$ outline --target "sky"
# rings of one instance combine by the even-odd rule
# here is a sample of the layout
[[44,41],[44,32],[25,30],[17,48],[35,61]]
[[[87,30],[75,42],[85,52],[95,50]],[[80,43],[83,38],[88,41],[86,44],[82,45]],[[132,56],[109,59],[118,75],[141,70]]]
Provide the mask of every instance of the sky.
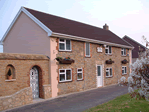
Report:
[[[116,34],[117,35],[122,38],[126,35],[130,37],[140,43],[144,45],[142,37],[144,35],[147,40],[149,40],[149,6],[149,0],[0,0],[0,40],[1,40],[14,18],[21,7],[22,6],[30,8],[36,10],[48,13],[54,15],[66,18],[77,21],[95,26],[102,28],[105,23],[109,26],[109,30]],[[0,52],[3,52],[3,47],[4,46],[0,45]]]

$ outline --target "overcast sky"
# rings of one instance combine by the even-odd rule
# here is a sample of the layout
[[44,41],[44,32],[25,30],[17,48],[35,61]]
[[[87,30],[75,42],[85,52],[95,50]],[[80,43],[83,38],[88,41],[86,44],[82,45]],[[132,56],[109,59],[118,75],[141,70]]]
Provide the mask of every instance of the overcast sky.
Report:
[[[95,26],[102,28],[106,22],[108,26],[109,24],[109,29],[117,35],[122,38],[125,34],[126,35],[139,42],[144,45],[141,41],[142,41],[142,36],[144,35],[149,41],[149,0],[0,0],[0,41],[1,39],[11,23],[17,13],[21,7],[22,6],[30,8],[36,10],[59,16],[89,24]],[[4,52],[1,44],[0,47],[0,52]]]

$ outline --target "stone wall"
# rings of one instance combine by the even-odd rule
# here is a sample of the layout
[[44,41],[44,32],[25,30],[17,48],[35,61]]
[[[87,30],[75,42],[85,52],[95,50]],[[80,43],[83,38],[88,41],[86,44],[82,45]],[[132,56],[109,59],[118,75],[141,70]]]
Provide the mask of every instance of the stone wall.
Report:
[[[39,72],[39,89],[40,87],[39,94],[40,98],[49,98],[52,96],[48,95],[44,96],[45,95],[44,91],[46,92],[43,85],[47,85],[50,84],[49,69],[49,59],[44,55],[40,55],[22,54],[18,54],[4,53],[0,53],[0,96],[4,96],[11,95],[27,87],[30,87],[30,71],[33,66],[36,66]],[[6,74],[6,69],[8,65],[12,65],[14,68],[15,69],[14,72],[15,77],[12,78],[14,79],[9,80],[7,79]],[[49,94],[51,94],[50,92]]]
[[[66,57],[70,57],[70,58],[75,60],[75,63],[69,64],[59,64],[59,62],[57,62],[58,69],[57,70],[58,78],[57,76],[58,86],[58,95],[66,94],[68,93],[86,90],[87,89],[96,88],[97,86],[97,70],[96,66],[98,65],[102,65],[103,69],[102,71],[103,73],[103,86],[105,86],[113,84],[117,84],[119,79],[122,77],[122,66],[127,66],[127,74],[123,76],[128,77],[130,71],[129,67],[129,63],[125,64],[123,64],[120,62],[124,59],[128,60],[129,62],[129,56],[121,56],[121,48],[116,47],[112,46],[112,55],[109,55],[105,54],[105,49],[103,45],[96,44],[94,43],[90,43],[90,51],[91,57],[85,57],[85,42],[72,40],[71,39],[72,51],[68,52],[69,51],[58,51],[57,55],[55,56],[64,58]],[[71,68],[72,70],[72,81],[68,82],[59,82],[59,69],[68,69],[66,68]],[[77,80],[77,68],[83,68],[83,71],[84,79],[80,81]],[[106,77],[106,68],[108,67],[112,67],[112,72],[113,76],[111,77]],[[110,59],[110,58],[115,62],[112,64],[105,64],[105,61]],[[98,53],[97,51],[97,47],[102,47],[102,53]],[[50,37],[59,43],[58,38]],[[59,44],[57,44],[56,48],[59,49]],[[128,52],[128,49],[126,49],[126,52]]]
[[51,98],[52,96],[52,94],[51,91],[52,93],[51,89],[51,85],[43,85],[43,87],[44,99]]
[[0,97],[0,111],[13,108],[16,107],[21,106],[32,103],[33,101],[32,95],[32,91],[31,87],[26,87],[28,88],[25,88],[19,91],[12,95],[8,96]]

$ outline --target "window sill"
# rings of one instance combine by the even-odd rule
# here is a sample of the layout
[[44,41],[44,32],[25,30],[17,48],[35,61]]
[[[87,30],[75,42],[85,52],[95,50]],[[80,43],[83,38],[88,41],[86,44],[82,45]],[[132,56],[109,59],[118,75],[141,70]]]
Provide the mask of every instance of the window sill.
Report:
[[91,58],[91,56],[85,56],[85,58]]
[[126,55],[121,55],[122,57],[126,57]]
[[17,80],[15,79],[7,80],[9,79],[5,80],[5,82],[12,82]]
[[59,81],[59,83],[63,83],[72,82],[72,80],[68,81]]
[[106,55],[112,56],[112,54],[106,54],[105,52],[105,56]]
[[83,81],[85,79],[77,79],[77,81]]
[[72,50],[59,50],[59,52],[72,52]]
[[112,78],[114,76],[106,76],[106,78]]

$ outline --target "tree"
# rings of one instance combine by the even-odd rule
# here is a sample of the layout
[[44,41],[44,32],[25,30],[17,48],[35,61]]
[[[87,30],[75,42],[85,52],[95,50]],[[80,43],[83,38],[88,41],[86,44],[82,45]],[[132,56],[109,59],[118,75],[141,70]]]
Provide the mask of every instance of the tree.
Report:
[[[142,96],[142,98],[147,100],[148,102],[149,100],[149,49],[147,49],[147,48],[149,45],[149,43],[145,37],[143,35],[143,39],[146,43],[146,49],[144,52],[140,49],[142,48],[139,48],[139,59],[135,60],[137,61],[135,62],[131,65],[130,66],[132,70],[132,71],[129,76],[128,79],[128,83],[129,87],[128,88],[128,92],[129,92],[131,96],[136,98],[136,94],[137,95],[141,98]],[[134,92],[134,86],[138,86],[136,87],[140,89],[139,90],[138,92]]]

